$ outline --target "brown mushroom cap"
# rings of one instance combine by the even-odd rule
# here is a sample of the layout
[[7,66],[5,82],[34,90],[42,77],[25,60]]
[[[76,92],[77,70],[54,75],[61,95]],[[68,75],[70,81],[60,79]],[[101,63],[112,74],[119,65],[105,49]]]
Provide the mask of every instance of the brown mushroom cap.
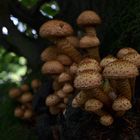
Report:
[[63,92],[66,93],[70,93],[74,90],[73,87],[70,83],[65,83],[62,89]]
[[101,44],[100,43],[99,39],[95,36],[85,36],[81,38],[80,41],[80,48],[86,48],[97,47]]
[[96,99],[92,99],[88,100],[85,104],[85,110],[88,111],[94,112],[101,109],[103,107],[103,103]]
[[64,66],[58,61],[49,61],[45,63],[42,68],[42,73],[45,74],[58,74],[63,72],[64,70]]
[[117,98],[113,103],[112,106],[113,110],[118,111],[124,111],[128,110],[132,108],[132,104],[131,103],[128,99],[124,97],[119,97],[121,98]]
[[135,49],[127,47],[125,48],[123,48],[118,51],[117,56],[118,58],[122,58],[124,56],[129,53],[138,53]]
[[17,106],[14,112],[15,117],[19,117],[19,118],[23,117],[24,113],[24,110],[22,108],[18,107]]
[[45,22],[40,28],[40,29],[39,33],[41,37],[46,38],[55,38],[69,36],[73,34],[73,30],[71,26],[67,23],[63,21],[59,20],[52,20]]
[[127,61],[118,60],[116,61],[115,61],[109,64],[104,68],[103,72],[103,76],[107,78],[118,79],[132,78],[137,76],[139,72],[138,71],[137,67],[133,64]]
[[30,88],[28,84],[23,84],[23,86],[22,84],[20,88],[21,90],[21,91],[25,92],[30,90]]
[[28,109],[26,109],[24,113],[24,114],[23,118],[26,119],[31,119],[33,115],[33,114],[32,110]]
[[104,68],[106,66],[110,63],[114,62],[114,61],[118,60],[118,59],[111,55],[109,55],[107,56],[101,60],[100,65],[100,66]]
[[60,97],[55,94],[51,94],[53,95],[50,95],[47,97],[45,102],[47,106],[52,106],[57,104],[61,101]]
[[11,98],[16,98],[20,96],[21,94],[21,93],[20,89],[16,88],[12,88],[11,90],[10,88],[9,95]]
[[109,126],[112,125],[112,124],[114,121],[113,117],[110,115],[103,115],[100,119],[100,123],[105,126]]
[[68,36],[66,39],[70,42],[72,46],[77,47],[79,46],[79,41],[78,37],[74,36]]
[[93,26],[101,23],[101,19],[100,19],[99,15],[96,15],[98,14],[93,11],[88,10],[83,12],[82,12],[77,19],[77,24],[80,26],[86,26],[93,25]]
[[29,92],[27,92],[22,95],[21,96],[19,100],[22,104],[23,103],[31,102],[33,98],[33,95]]
[[98,87],[102,84],[102,78],[101,74],[94,72],[82,72],[84,73],[80,73],[75,79],[74,82],[74,86],[78,89],[90,89]]
[[40,87],[41,85],[41,81],[37,79],[33,79],[31,83],[31,87],[34,89],[36,89]]
[[53,83],[52,88],[53,86],[53,90],[57,91],[58,90],[62,87],[62,83],[59,83],[58,80],[54,80]]
[[62,83],[63,82],[67,82],[71,80],[71,76],[67,73],[64,72],[60,74],[58,78],[58,82]]
[[72,64],[72,61],[70,57],[64,54],[60,54],[58,55],[56,60],[60,62],[60,63],[64,65],[68,65],[68,66]]
[[130,62],[134,64],[139,68],[140,68],[140,54],[136,53],[130,53],[128,54],[121,58],[123,59],[121,60],[125,60]]
[[79,73],[89,71],[100,72],[101,70],[101,68],[98,62],[99,61],[97,61],[94,59],[88,58],[84,58],[86,59],[83,59],[80,63],[78,67],[77,73]]
[[41,59],[42,61],[46,61],[55,60],[57,58],[58,52],[57,48],[54,47],[54,46],[50,46],[44,50],[41,54]]
[[60,90],[56,91],[56,93],[54,93],[60,97],[60,98],[64,98],[68,96],[61,88]]
[[72,75],[77,73],[78,65],[75,63],[73,63],[70,67],[70,74],[72,74]]

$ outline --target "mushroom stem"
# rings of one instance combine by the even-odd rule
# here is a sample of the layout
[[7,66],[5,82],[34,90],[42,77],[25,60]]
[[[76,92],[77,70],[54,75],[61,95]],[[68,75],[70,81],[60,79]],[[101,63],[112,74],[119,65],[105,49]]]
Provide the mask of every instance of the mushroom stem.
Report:
[[71,44],[67,39],[63,38],[64,39],[58,39],[56,42],[56,43],[58,47],[59,48],[60,48],[62,52],[71,58],[74,62],[79,63],[81,61],[82,57],[80,53],[74,48],[75,47],[71,45]]
[[101,57],[100,59],[99,48],[98,46],[96,47],[88,48],[87,50],[90,57],[96,59],[99,63],[101,59]]
[[90,26],[86,27],[85,28],[86,35],[95,36],[96,36],[96,31],[94,27]]

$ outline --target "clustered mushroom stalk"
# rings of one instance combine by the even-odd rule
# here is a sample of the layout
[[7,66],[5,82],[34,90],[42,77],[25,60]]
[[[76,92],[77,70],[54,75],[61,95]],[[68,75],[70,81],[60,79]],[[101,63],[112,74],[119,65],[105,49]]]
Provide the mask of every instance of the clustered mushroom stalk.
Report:
[[85,11],[81,13],[77,19],[77,23],[79,26],[84,28],[86,33],[84,37],[81,38],[80,43],[80,48],[84,48],[87,49],[88,55],[92,58],[97,59],[95,60],[100,61],[99,48],[100,42],[97,36],[96,37],[96,32],[95,27],[102,22],[101,21],[101,20],[99,16],[93,11]]
[[[109,55],[101,60],[99,53],[99,48],[100,42],[96,34],[96,26],[101,23],[100,17],[93,11],[88,10],[81,13],[77,19],[77,24],[85,30],[85,34],[83,37],[79,36],[74,36],[72,27],[67,23],[63,21],[59,20],[51,20],[43,24],[40,29],[40,36],[44,38],[48,39],[53,42],[53,45],[48,47],[43,51],[41,55],[41,59],[45,62],[42,67],[42,73],[44,74],[51,75],[52,79],[54,80],[52,85],[54,92],[47,97],[45,102],[49,109],[51,114],[55,115],[66,111],[66,106],[68,102],[69,98],[73,93],[77,93],[72,101],[72,107],[76,108],[80,107],[87,111],[92,112],[96,114],[100,117],[100,122],[102,125],[109,126],[114,122],[114,118],[117,116],[121,117],[127,111],[132,107],[132,97],[134,93],[134,82],[137,75],[138,77],[138,70],[140,66],[140,56],[137,51],[131,48],[124,48],[120,50],[117,54],[117,58],[111,55]],[[18,96],[18,90],[15,96]],[[85,53],[88,52],[88,54]]]
[[15,108],[14,113],[15,117],[17,117],[21,119],[26,120],[32,121],[33,120],[35,116],[35,112],[33,111],[32,106],[33,94],[35,94],[38,89],[39,89],[41,85],[41,81],[37,79],[33,79],[31,83],[31,85],[27,84],[23,84],[18,88],[14,88],[10,89],[9,93],[9,97],[13,99],[17,102],[18,106]]

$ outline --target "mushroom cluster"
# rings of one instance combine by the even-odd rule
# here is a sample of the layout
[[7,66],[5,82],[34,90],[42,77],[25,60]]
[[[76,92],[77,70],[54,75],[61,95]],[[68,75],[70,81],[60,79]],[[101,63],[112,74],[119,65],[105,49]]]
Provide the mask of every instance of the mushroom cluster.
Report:
[[34,79],[33,81],[32,79],[31,86],[28,84],[23,84],[18,88],[14,88],[10,89],[9,93],[9,97],[16,101],[17,105],[17,107],[15,109],[14,113],[15,117],[25,120],[31,120],[35,114],[33,111],[32,106],[33,94],[38,90],[41,85],[41,81],[37,79]]
[[42,73],[45,74],[51,75],[54,80],[53,85],[54,93],[50,95],[46,98],[46,104],[50,109],[51,114],[57,114],[65,110],[66,105],[68,100],[68,97],[73,94],[76,94],[72,102],[72,107],[76,108],[80,107],[87,111],[92,112],[96,114],[100,117],[100,123],[105,126],[111,125],[116,117],[120,117],[124,115],[126,111],[132,108],[132,96],[134,95],[135,83],[135,79],[139,74],[138,70],[140,66],[140,56],[137,51],[132,48],[124,48],[119,51],[116,56],[109,55],[101,60],[99,53],[99,48],[100,42],[96,34],[96,26],[100,24],[101,20],[99,16],[93,11],[88,10],[81,13],[77,19],[77,23],[80,28],[85,31],[81,31],[81,35],[76,37],[73,33],[74,32],[71,26],[67,23],[63,21],[59,20],[51,20],[43,24],[40,29],[40,36],[44,38],[48,39],[54,44],[43,51],[41,55],[41,59],[45,62],[42,68]]

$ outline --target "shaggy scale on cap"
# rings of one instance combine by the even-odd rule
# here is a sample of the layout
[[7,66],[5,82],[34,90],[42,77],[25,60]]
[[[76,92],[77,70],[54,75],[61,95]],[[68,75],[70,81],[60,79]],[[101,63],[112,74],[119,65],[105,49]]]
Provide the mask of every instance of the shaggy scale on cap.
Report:
[[84,58],[86,59],[83,59],[80,63],[78,67],[77,73],[86,72],[87,71],[100,72],[101,70],[101,68],[98,62],[99,61],[97,61],[94,59],[88,58]]
[[94,72],[85,72],[81,73],[75,78],[74,83],[75,88],[80,89],[90,89],[98,87],[102,84],[102,78],[101,74]]
[[118,59],[111,55],[109,55],[107,56],[101,60],[100,65],[100,66],[104,68],[106,66],[110,63],[114,62],[114,61],[118,60]]
[[92,99],[88,100],[85,104],[85,110],[88,111],[94,112],[101,109],[103,107],[103,103],[96,99]]
[[131,53],[138,53],[135,49],[127,47],[125,48],[123,48],[118,51],[117,56],[119,58],[121,58],[125,56],[126,54]]
[[132,104],[131,103],[128,99],[124,97],[119,97],[121,98],[118,98],[114,101],[112,106],[113,110],[118,111],[126,111],[132,108]]
[[130,53],[128,54],[121,58],[123,59],[121,60],[125,60],[130,62],[134,64],[139,68],[140,68],[140,54],[136,53]]
[[89,48],[96,47],[100,45],[100,43],[99,39],[95,36],[85,36],[81,38],[80,41],[80,48]]
[[73,78],[67,73],[64,72],[60,74],[58,78],[58,82],[66,82],[71,80]]
[[112,125],[112,124],[114,121],[113,117],[110,115],[105,115],[100,118],[100,123],[105,126],[109,126]]
[[64,70],[64,66],[58,61],[54,61],[56,60],[52,61],[49,61],[44,64],[42,68],[42,73],[47,74],[58,74],[63,72]]
[[63,21],[59,20],[52,20],[45,22],[40,28],[40,29],[39,33],[41,37],[46,38],[57,38],[62,37],[69,36],[73,34],[73,30],[71,26],[67,23]]
[[103,72],[103,76],[107,78],[119,79],[132,78],[137,76],[138,75],[138,71],[137,67],[133,64],[127,61],[118,60],[114,62],[109,64],[104,68]]
[[80,27],[81,26],[96,25],[101,23],[101,21],[100,17],[97,15],[98,14],[93,11],[88,10],[83,12],[82,12],[77,19],[77,23]]

